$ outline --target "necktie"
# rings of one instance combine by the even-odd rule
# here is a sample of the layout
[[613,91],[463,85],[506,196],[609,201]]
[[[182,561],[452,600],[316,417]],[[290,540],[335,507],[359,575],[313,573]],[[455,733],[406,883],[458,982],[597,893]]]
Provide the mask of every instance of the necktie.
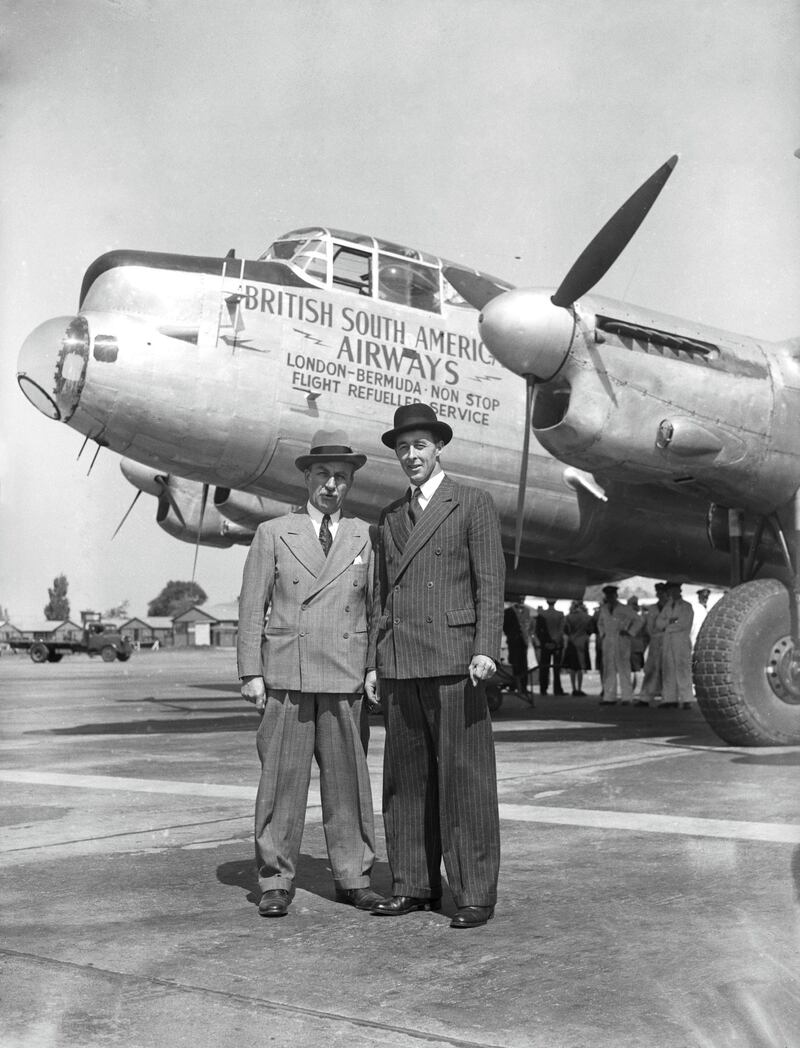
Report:
[[415,487],[409,501],[409,506],[408,513],[412,526],[415,525],[422,511],[420,504],[421,489],[419,487]]
[[326,558],[332,545],[332,538],[330,530],[330,516],[326,514],[323,517],[320,527],[319,536],[319,540]]

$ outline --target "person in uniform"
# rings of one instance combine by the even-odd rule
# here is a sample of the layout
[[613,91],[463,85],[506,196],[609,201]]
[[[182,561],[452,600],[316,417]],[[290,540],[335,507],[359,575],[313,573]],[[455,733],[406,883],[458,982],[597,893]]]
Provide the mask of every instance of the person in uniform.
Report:
[[690,708],[694,697],[691,666],[692,654],[691,631],[694,613],[691,604],[681,597],[681,583],[667,582],[666,587],[666,601],[657,619],[657,627],[663,631],[662,660],[662,684],[663,706],[680,706],[685,709]]
[[631,667],[631,639],[641,628],[642,623],[635,611],[617,601],[618,587],[609,585],[602,588],[604,601],[598,610],[597,621],[597,632],[602,651],[602,675],[603,693],[600,704],[613,704],[620,700],[622,704],[629,704],[632,700]]
[[697,605],[694,609],[694,615],[691,633],[691,640],[693,648],[695,644],[700,630],[710,610],[708,603],[711,591],[707,588],[701,588],[696,591]]
[[262,713],[256,739],[262,767],[255,810],[255,848],[261,898],[258,912],[265,917],[285,916],[292,899],[307,802],[312,757],[316,757],[320,773],[320,792],[327,849],[339,900],[361,909],[370,909],[381,897],[369,887],[375,853],[374,820],[365,746],[368,735],[367,710],[362,706],[374,557],[368,523],[341,513],[344,500],[366,456],[354,453],[344,433],[317,433],[310,453],[295,460],[304,477],[309,500],[303,508],[259,525],[245,562],[239,608],[238,663],[242,695]]
[[660,582],[654,586],[656,602],[646,609],[644,628],[648,637],[648,644],[645,663],[643,681],[638,702],[643,705],[657,706],[656,698],[662,695],[662,666],[663,632],[659,625],[658,618],[666,600],[666,583]]
[[371,913],[391,917],[440,906],[442,858],[457,910],[451,921],[452,928],[469,929],[485,924],[495,913],[500,850],[495,752],[484,682],[494,674],[501,640],[505,570],[497,511],[487,491],[453,481],[442,469],[439,459],[453,432],[427,404],[415,403],[396,409],[393,428],[382,435],[382,442],[393,450],[410,484],[405,494],[383,510],[379,519],[374,612],[370,632],[370,671],[366,683],[368,694],[380,698],[386,717],[383,807],[388,858],[393,878],[392,897],[374,906]]

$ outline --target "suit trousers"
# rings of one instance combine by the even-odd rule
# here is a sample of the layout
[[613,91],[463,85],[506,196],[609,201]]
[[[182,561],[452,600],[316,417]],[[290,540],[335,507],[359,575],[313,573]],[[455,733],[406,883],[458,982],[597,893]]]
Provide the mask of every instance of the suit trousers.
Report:
[[363,710],[361,694],[302,693],[268,688],[266,706],[257,734],[257,747],[262,767],[255,808],[255,847],[260,889],[293,889],[304,826],[313,755],[319,767],[323,823],[329,859],[337,888],[348,889],[368,886],[375,855],[375,841],[371,786],[362,731]]
[[500,855],[499,819],[494,741],[483,685],[473,686],[468,676],[447,676],[415,679],[381,679],[381,698],[386,714],[383,806],[388,858],[393,878],[392,894],[437,899],[442,891],[440,863],[442,858],[456,906],[495,905]]

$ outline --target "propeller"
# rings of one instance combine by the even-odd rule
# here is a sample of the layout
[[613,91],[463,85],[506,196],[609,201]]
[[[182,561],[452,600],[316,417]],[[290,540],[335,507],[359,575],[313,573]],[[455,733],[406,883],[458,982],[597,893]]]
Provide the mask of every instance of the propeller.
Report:
[[131,503],[117,527],[112,536],[112,540],[114,539],[121,529],[134,507],[138,499],[142,493],[142,489],[139,489],[135,494]]
[[530,436],[535,386],[554,378],[567,359],[580,321],[573,305],[579,298],[589,292],[608,271],[633,237],[662,190],[679,160],[674,154],[650,176],[613,215],[576,259],[554,294],[550,295],[540,289],[517,289],[505,290],[489,278],[472,271],[453,266],[442,267],[445,277],[465,300],[481,312],[478,321],[482,341],[499,362],[524,378],[526,383],[525,426],[517,506],[514,567],[518,565],[521,546]]
[[562,281],[552,299],[554,305],[569,308],[575,301],[594,287],[611,267],[633,237],[666,183],[678,161],[677,153],[655,171],[628,199],[609,220],[582,252]]
[[196,541],[192,574],[192,582],[195,582],[196,569],[204,516],[208,499],[209,487],[208,483],[202,484],[202,490],[200,510]]

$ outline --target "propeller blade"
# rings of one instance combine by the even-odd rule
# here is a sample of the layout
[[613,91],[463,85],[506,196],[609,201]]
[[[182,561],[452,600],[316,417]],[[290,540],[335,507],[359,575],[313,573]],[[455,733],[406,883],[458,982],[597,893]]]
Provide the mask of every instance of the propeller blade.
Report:
[[630,241],[659,195],[678,160],[678,156],[674,155],[648,178],[616,212],[584,250],[573,265],[552,297],[553,305],[569,308],[579,298],[590,290],[608,271]]
[[203,522],[209,491],[209,485],[205,482],[202,487],[202,491],[200,511],[197,537],[194,556],[194,560],[192,574],[192,582],[195,583],[196,568]]
[[184,518],[179,505],[174,495],[169,486],[168,477],[160,476],[155,477],[156,482],[160,485],[163,495],[167,500],[170,506],[183,527],[186,527],[186,522]]
[[526,376],[526,393],[525,424],[522,455],[518,493],[514,557],[514,569],[518,567],[520,554],[524,519],[524,508],[526,489],[532,414],[533,398],[535,382],[533,376]]
[[135,505],[142,492],[140,488],[136,493],[129,507],[113,534],[111,539],[113,540],[121,529]]
[[98,457],[101,450],[104,445],[98,441],[98,445],[87,472],[87,477],[91,474]]
[[443,267],[442,271],[445,278],[455,289],[462,298],[477,310],[481,310],[488,301],[511,289],[510,286],[502,286],[491,279],[476,272],[448,265]]

